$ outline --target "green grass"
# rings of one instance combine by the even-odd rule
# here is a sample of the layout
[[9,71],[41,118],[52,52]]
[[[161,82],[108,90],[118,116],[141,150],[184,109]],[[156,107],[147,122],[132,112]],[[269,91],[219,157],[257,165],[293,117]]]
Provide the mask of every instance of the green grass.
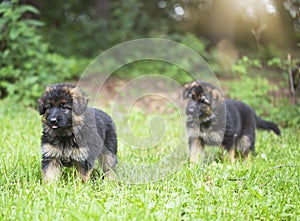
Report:
[[[244,163],[231,164],[214,161],[205,166],[201,166],[190,169],[187,162],[174,173],[159,181],[136,185],[123,182],[118,183],[97,179],[87,184],[83,184],[69,172],[57,184],[45,186],[41,182],[40,159],[40,142],[41,128],[40,119],[37,111],[30,109],[24,109],[0,102],[0,151],[0,220],[163,220],[299,220],[300,214],[300,180],[299,176],[300,142],[299,128],[282,129],[282,137],[277,137],[271,133],[258,131],[256,147],[258,156]],[[148,162],[155,162],[155,157],[161,157],[151,152],[145,154],[150,156],[150,160],[134,154],[125,152],[127,150],[125,145],[120,144],[120,158],[131,162],[137,160]],[[178,134],[170,132],[165,139],[163,146],[169,142],[172,143]],[[141,120],[135,123],[142,123],[147,121],[147,116],[141,115]],[[174,119],[168,123],[172,129],[177,125]],[[145,136],[150,132],[146,130],[140,134]],[[170,150],[166,148],[162,152]]]

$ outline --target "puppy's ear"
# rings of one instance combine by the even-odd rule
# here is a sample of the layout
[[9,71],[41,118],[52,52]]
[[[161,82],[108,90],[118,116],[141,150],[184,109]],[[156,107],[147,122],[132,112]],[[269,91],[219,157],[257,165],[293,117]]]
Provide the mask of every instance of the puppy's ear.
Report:
[[192,85],[194,82],[190,83],[184,85],[183,94],[182,93],[183,97],[183,100],[187,99],[189,94],[192,87]]
[[46,86],[46,87],[42,96],[42,98],[41,96],[38,100],[38,107],[40,115],[43,115],[47,109],[46,107],[45,100],[45,96],[46,98],[48,94],[51,90],[53,86],[51,85],[50,85]]
[[38,106],[39,114],[42,115],[45,113],[46,109],[44,105],[44,103],[41,97],[38,101]]
[[185,88],[184,87],[183,94],[183,100],[187,99],[188,98],[189,90],[188,90]]
[[201,84],[199,83],[201,82],[195,81],[184,85],[183,96],[183,100],[187,99],[189,94],[192,88],[193,89],[195,87],[200,87],[202,88]]
[[71,94],[73,101],[73,111],[76,113],[74,114],[80,115],[86,110],[88,102],[88,98],[84,92],[80,89],[76,87],[72,89],[71,90]]

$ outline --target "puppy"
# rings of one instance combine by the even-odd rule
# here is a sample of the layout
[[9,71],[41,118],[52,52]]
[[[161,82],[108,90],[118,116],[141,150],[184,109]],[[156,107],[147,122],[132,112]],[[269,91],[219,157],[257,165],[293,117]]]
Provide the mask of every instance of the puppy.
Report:
[[235,151],[238,151],[242,157],[247,157],[250,151],[255,155],[255,132],[256,128],[271,130],[278,135],[281,134],[280,130],[276,124],[263,120],[255,114],[254,110],[244,103],[236,100],[224,99],[221,93],[217,88],[210,84],[205,82],[195,81],[184,86],[183,99],[189,99],[186,107],[187,123],[186,122],[190,155],[190,162],[193,164],[199,162],[199,156],[203,154],[205,145],[217,146],[222,145],[226,150],[230,152],[230,159],[232,163],[234,163]]
[[52,182],[58,179],[61,167],[67,167],[74,166],[78,170],[83,182],[87,182],[91,173],[95,166],[95,161],[98,159],[105,175],[110,178],[114,178],[114,170],[117,163],[117,136],[115,126],[111,117],[101,110],[87,107],[88,99],[86,95],[78,88],[74,85],[70,84],[55,84],[46,87],[43,95],[38,101],[39,112],[42,117],[42,123],[43,131],[41,139],[42,155],[42,171],[44,183]]

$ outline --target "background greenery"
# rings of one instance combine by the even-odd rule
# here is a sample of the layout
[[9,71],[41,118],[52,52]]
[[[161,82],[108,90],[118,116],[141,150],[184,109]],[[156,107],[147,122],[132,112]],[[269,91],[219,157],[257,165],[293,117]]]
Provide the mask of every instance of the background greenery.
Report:
[[[76,82],[91,60],[100,53],[113,46],[124,41],[145,37],[161,37],[176,41],[193,49],[205,59],[216,74],[223,86],[229,88],[227,96],[246,101],[260,113],[267,115],[276,120],[283,126],[296,125],[300,123],[299,105],[290,105],[288,100],[289,94],[288,72],[289,68],[294,68],[298,60],[299,52],[298,47],[300,26],[298,16],[298,1],[271,1],[272,5],[276,8],[276,15],[268,13],[266,9],[255,12],[256,17],[251,19],[242,6],[236,13],[237,20],[232,20],[230,9],[236,7],[241,3],[231,0],[231,4],[224,6],[221,2],[200,0],[192,1],[142,1],[134,0],[126,1],[120,0],[111,2],[107,0],[89,1],[45,1],[27,0],[19,1],[3,1],[0,5],[0,98],[5,98],[19,102],[26,106],[35,106],[38,98],[47,84],[67,81]],[[160,72],[183,84],[192,79],[179,68],[175,66],[171,68],[162,63],[149,62],[145,61],[128,65],[113,74],[119,78],[129,79],[140,75],[145,72]],[[269,38],[277,34],[272,32],[279,16],[283,25],[280,33],[285,32],[284,38]],[[236,28],[230,36],[220,26],[221,22],[235,23]],[[214,18],[215,26],[221,29],[213,31],[207,24]],[[246,90],[240,90],[238,86],[245,83]],[[292,61],[287,61],[287,53],[292,54]],[[224,9],[221,14],[215,12],[219,7]],[[184,14],[176,13],[177,8],[184,10]],[[207,23],[200,22],[204,19]]]
[[[89,0],[85,1],[75,0],[65,1],[51,0],[5,0],[0,2],[0,135],[1,139],[0,172],[0,220],[110,220],[214,220],[218,219],[233,220],[245,219],[278,220],[297,220],[300,215],[299,203],[300,199],[299,193],[300,113],[299,101],[294,103],[290,100],[289,70],[294,69],[300,75],[296,65],[299,60],[299,42],[300,38],[299,1],[291,0],[250,1],[244,6],[243,1],[231,0],[226,1],[204,0],[183,1],[179,0],[159,0],[155,1],[141,0]],[[41,184],[40,159],[40,140],[41,128],[36,106],[36,101],[43,91],[45,85],[57,82],[77,82],[85,68],[96,56],[119,43],[129,40],[147,37],[154,37],[172,40],[183,44],[193,49],[206,60],[219,79],[226,97],[242,100],[252,106],[258,114],[279,124],[282,129],[282,137],[277,137],[271,133],[258,131],[257,146],[258,156],[245,163],[238,162],[234,166],[216,159],[208,164],[191,170],[187,163],[180,170],[162,181],[140,185],[131,185],[98,180],[83,185],[73,175],[73,171],[68,171],[57,185],[47,187]],[[139,61],[129,64],[114,72],[114,82],[130,80],[145,73],[162,73],[183,85],[191,80],[190,75],[177,66],[158,62]],[[143,158],[135,152],[127,152],[126,146],[120,143],[120,157],[132,162],[153,162],[166,154],[170,145],[178,136],[176,129],[164,141],[164,148],[155,152],[146,152],[147,158]],[[133,130],[142,136],[150,131],[142,131],[149,116],[143,112],[135,112]],[[163,116],[170,121],[170,128],[176,128],[177,124],[173,114]],[[276,13],[270,13],[272,6],[276,8]],[[287,54],[291,54],[291,60],[287,59]],[[255,8],[254,14],[247,13]],[[126,122],[122,122],[120,126],[125,126]],[[298,79],[298,96],[300,84]]]

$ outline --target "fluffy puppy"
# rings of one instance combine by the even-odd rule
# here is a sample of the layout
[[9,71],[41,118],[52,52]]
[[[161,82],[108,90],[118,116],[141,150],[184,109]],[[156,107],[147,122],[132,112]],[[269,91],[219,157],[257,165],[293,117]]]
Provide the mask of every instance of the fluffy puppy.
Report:
[[42,155],[42,168],[43,180],[45,183],[57,180],[59,176],[61,167],[65,167],[75,166],[81,176],[83,182],[87,182],[92,171],[95,166],[95,161],[98,160],[103,170],[104,174],[110,178],[114,178],[114,170],[117,163],[117,136],[115,126],[111,117],[101,110],[87,107],[88,101],[87,97],[76,85],[68,84],[55,84],[46,87],[43,95],[38,101],[39,112],[42,117],[42,123],[43,131],[41,139]]
[[266,121],[257,116],[252,108],[240,101],[228,99],[224,99],[221,93],[217,88],[210,84],[205,82],[195,81],[184,86],[183,99],[189,99],[186,107],[187,123],[187,132],[189,141],[190,159],[191,163],[197,163],[199,160],[199,156],[203,154],[205,145],[217,146],[222,145],[226,150],[230,152],[230,157],[232,164],[234,161],[235,151],[239,152],[242,157],[247,157],[248,153],[251,152],[255,155],[255,132],[256,128],[271,130],[279,136],[281,133],[277,125],[271,122]]

